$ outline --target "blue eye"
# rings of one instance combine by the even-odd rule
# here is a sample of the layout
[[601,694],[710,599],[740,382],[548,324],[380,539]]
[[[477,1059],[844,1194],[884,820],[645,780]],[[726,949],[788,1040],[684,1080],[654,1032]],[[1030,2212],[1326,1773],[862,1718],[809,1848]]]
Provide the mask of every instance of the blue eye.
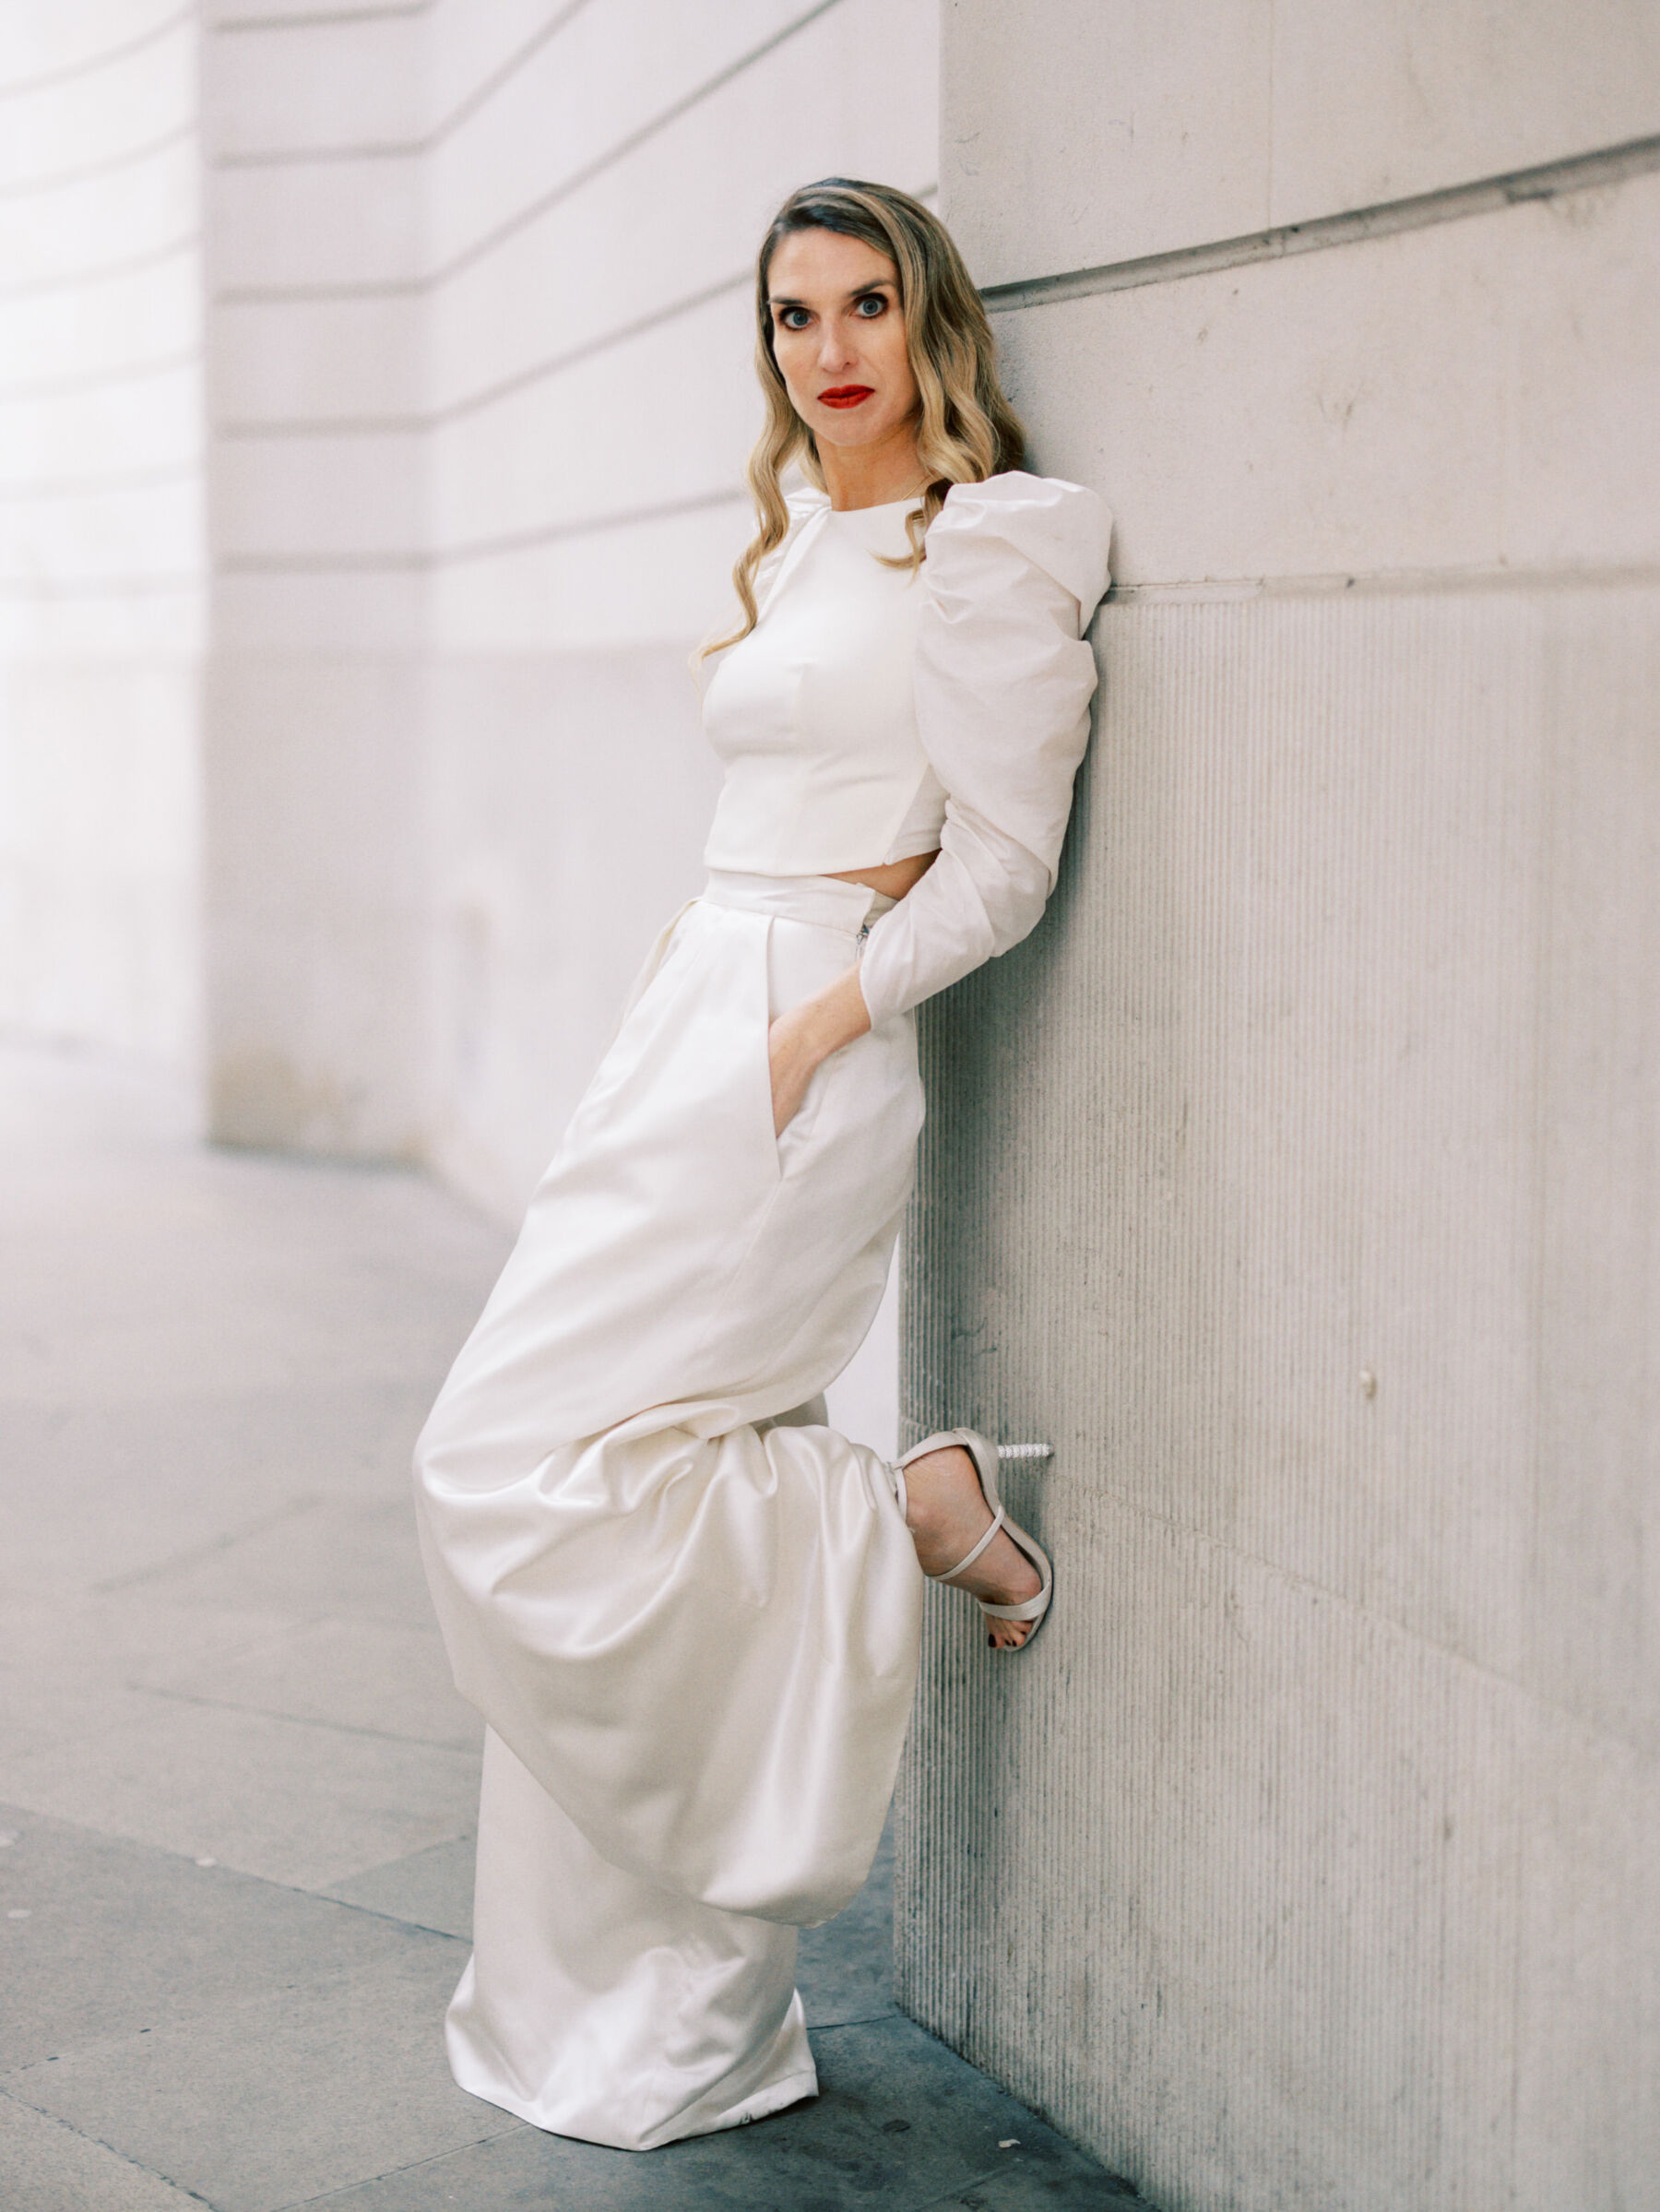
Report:
[[782,311],[779,319],[781,327],[790,330],[799,330],[805,327],[807,316],[807,311],[801,308],[791,308]]
[[883,295],[877,293],[864,295],[856,304],[856,313],[867,319],[873,319],[887,310],[887,302]]

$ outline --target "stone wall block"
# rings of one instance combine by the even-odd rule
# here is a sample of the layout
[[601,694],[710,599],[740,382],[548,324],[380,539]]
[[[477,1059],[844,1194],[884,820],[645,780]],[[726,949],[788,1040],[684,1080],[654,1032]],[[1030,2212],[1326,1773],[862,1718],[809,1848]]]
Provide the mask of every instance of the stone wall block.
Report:
[[[1560,2128],[1548,2170],[1607,2175],[1609,2206],[1646,2157],[1653,2120],[1639,1959],[1660,1935],[1633,1825],[1654,1787],[1653,1668],[1643,1602],[1660,1435],[1654,1353],[1653,706],[1655,591],[1516,586],[1111,606],[1097,623],[1105,704],[1056,902],[1036,937],[926,1011],[931,1113],[909,1237],[902,1407],[908,1433],[959,1421],[1056,1447],[1052,1462],[1011,1473],[1012,1504],[1056,1552],[1057,1614],[1028,1659],[991,1659],[955,1599],[934,1601],[903,1800],[900,1985],[906,2005],[1178,2212],[1413,2206],[1549,2207],[1561,2200],[1521,2145]],[[1584,1897],[1559,1917],[1555,1903],[1587,1825],[1598,1830]],[[1599,1814],[1565,1808],[1582,1769]],[[1555,2063],[1571,2068],[1573,2099],[1542,2090]]]

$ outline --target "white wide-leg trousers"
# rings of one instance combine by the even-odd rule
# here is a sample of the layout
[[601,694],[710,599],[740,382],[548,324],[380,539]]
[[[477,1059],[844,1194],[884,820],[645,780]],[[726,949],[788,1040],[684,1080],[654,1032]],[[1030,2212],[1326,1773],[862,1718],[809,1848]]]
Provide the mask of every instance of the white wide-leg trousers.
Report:
[[772,1133],[767,1024],[849,966],[875,896],[833,879],[717,875],[664,935],[529,1209],[519,1241],[421,1437],[414,1471],[422,1552],[458,1686],[489,1722],[480,1825],[475,1948],[447,2018],[450,2061],[460,2086],[546,2129],[640,2149],[752,2119],[812,2092],[816,2082],[794,1983],[795,1931],[838,1911],[868,1873],[894,1784],[916,1672],[922,1581],[883,1461],[827,1426],[817,1397],[847,1363],[874,1318],[910,1181],[922,1110],[911,1017],[886,1021],[824,1064],[781,1138]]

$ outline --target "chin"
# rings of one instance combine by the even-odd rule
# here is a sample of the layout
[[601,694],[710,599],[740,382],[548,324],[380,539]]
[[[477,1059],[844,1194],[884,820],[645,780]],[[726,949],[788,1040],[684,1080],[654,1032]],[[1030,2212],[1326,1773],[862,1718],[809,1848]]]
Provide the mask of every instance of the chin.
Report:
[[864,407],[843,413],[837,410],[819,410],[815,411],[825,420],[815,430],[816,436],[841,446],[851,447],[877,442],[894,429],[894,423],[883,416],[868,417],[868,401]]

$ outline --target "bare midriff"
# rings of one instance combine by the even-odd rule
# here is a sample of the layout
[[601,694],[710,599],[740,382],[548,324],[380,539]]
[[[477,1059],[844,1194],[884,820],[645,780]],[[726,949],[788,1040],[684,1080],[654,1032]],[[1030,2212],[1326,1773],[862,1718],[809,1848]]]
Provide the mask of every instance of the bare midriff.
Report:
[[903,899],[938,857],[937,850],[864,869],[835,873],[833,879],[861,885],[893,899]]

